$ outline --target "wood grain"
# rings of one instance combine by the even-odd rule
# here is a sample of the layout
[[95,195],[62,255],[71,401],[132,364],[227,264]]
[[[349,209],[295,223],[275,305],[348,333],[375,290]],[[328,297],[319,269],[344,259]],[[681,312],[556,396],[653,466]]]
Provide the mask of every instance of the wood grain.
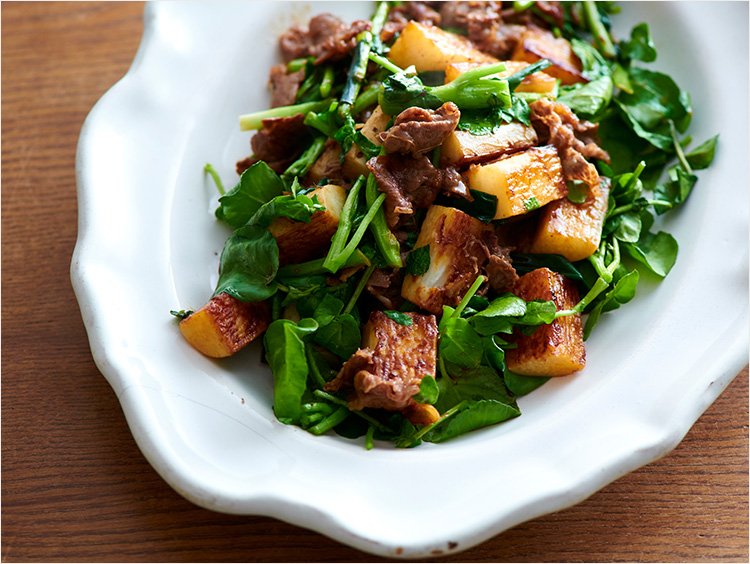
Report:
[[[100,562],[381,561],[316,534],[269,518],[229,516],[203,510],[184,500],[163,482],[137,449],[113,392],[95,367],[69,279],[69,264],[76,237],[75,149],[83,119],[99,97],[127,71],[141,39],[142,3],[10,3],[2,3],[2,408],[2,562]],[[748,562],[748,370],[744,370],[670,455],[611,484],[578,506],[518,526],[474,548],[441,561],[511,562],[666,561]]]

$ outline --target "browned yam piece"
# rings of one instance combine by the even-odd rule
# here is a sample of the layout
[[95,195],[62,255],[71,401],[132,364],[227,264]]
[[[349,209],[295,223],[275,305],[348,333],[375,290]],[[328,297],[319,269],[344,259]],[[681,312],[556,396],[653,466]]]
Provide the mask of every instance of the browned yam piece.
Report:
[[591,191],[587,199],[581,204],[574,203],[566,198],[550,203],[541,212],[536,232],[530,249],[530,253],[543,253],[560,254],[572,262],[583,260],[595,252],[599,246],[604,219],[607,212],[609,191],[608,187],[603,186],[597,190]]
[[437,422],[440,418],[440,414],[434,406],[416,402],[411,402],[402,412],[405,418],[415,425],[429,425]]
[[498,126],[494,132],[484,135],[475,135],[468,131],[456,129],[446,140],[441,147],[441,166],[465,166],[493,160],[504,154],[528,149],[536,145],[538,141],[536,133],[534,129],[519,122],[512,122]]
[[402,297],[424,309],[438,315],[442,314],[443,305],[456,306],[477,276],[481,265],[487,260],[488,252],[484,242],[492,232],[492,227],[454,208],[432,205],[427,212],[414,248],[417,249],[429,245],[430,251],[430,266],[426,273],[420,276],[406,274],[401,292]]
[[423,376],[435,376],[438,329],[435,317],[412,313],[407,314],[412,320],[412,325],[406,326],[395,322],[381,311],[374,311],[363,329],[362,347],[346,362],[337,376],[324,387],[326,391],[348,390],[350,409],[359,410],[366,407],[402,410],[413,403],[412,397],[417,393]]
[[[353,180],[360,176],[369,174],[369,170],[366,166],[367,158],[355,143],[350,149],[344,157],[343,170],[345,178]],[[370,141],[379,146],[382,144],[379,138],[379,134],[385,131],[388,123],[391,117],[383,112],[379,105],[373,111],[360,130],[363,135]]]
[[[585,352],[581,316],[577,314],[558,318],[550,324],[541,326],[530,336],[514,334],[513,339],[517,344],[517,348],[507,350],[505,358],[508,369],[518,374],[534,376],[564,376],[583,369],[585,365]],[[560,275],[546,268],[541,268],[530,272],[519,278],[511,292],[526,301],[537,299],[554,301],[558,311],[573,308],[580,298],[575,284]]]
[[185,319],[180,322],[180,331],[191,346],[206,356],[220,358],[232,355],[263,333],[267,328],[271,320],[271,310],[268,302],[242,302],[226,293],[221,293]]
[[489,64],[497,61],[497,59],[479,51],[464,37],[443,30],[437,27],[422,24],[412,21],[403,30],[398,38],[394,43],[389,53],[389,59],[402,69],[414,64],[417,71],[444,71],[448,64],[456,62],[477,62]]
[[589,82],[582,73],[582,67],[580,59],[573,52],[570,42],[563,38],[556,38],[551,32],[531,26],[526,32],[516,46],[511,58],[517,60],[533,63],[542,59],[548,59],[553,64],[542,72],[559,79],[562,85]]
[[[540,71],[524,78],[514,92],[525,92],[543,94],[548,94],[554,91],[557,81],[554,77]],[[467,71],[485,65],[480,63],[467,63],[451,63],[446,69],[445,84],[451,82]],[[491,75],[487,78],[497,77],[502,78],[506,78],[521,70],[531,63],[523,61],[503,61],[506,67],[506,71]]]
[[567,195],[568,189],[563,179],[561,162],[555,147],[551,146],[536,147],[481,165],[472,165],[465,175],[469,188],[495,195],[498,200],[496,213],[494,219],[501,219],[525,214]]
[[337,229],[346,194],[341,186],[331,184],[318,188],[310,193],[310,197],[317,196],[319,201],[327,209],[313,213],[309,223],[299,222],[284,217],[280,217],[273,220],[268,229],[276,240],[279,250],[279,260],[280,266],[299,263],[321,257],[328,251],[333,235]]

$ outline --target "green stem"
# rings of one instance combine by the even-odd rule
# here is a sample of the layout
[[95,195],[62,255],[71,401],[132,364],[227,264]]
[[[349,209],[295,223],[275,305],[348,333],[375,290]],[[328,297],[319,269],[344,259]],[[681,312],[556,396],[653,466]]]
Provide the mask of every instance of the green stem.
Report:
[[385,194],[381,194],[370,208],[360,223],[354,234],[342,252],[341,257],[337,262],[340,263],[334,272],[340,269],[343,264],[356,249],[370,224],[385,200]]
[[329,65],[325,68],[324,74],[320,86],[320,94],[322,98],[327,98],[330,94],[333,86],[334,76],[334,70],[333,66]]
[[471,299],[479,288],[487,279],[484,275],[479,275],[473,283],[456,308],[453,313],[451,317],[455,316],[459,318],[463,310],[468,304]]
[[[386,221],[384,209],[381,208],[375,216],[371,224],[371,230],[377,247],[389,267],[398,268],[403,266],[400,253],[400,245],[395,236],[389,228]],[[368,206],[372,205],[378,197],[379,190],[377,181],[371,173],[367,180],[366,191],[366,199]]]
[[351,108],[351,114],[355,116],[357,115],[365,109],[377,103],[380,89],[380,83],[376,83],[368,86],[357,98]]
[[302,69],[306,64],[308,60],[305,58],[301,58],[299,59],[295,59],[291,61],[287,64],[287,73],[290,74],[298,71]]
[[330,249],[323,263],[323,267],[330,272],[335,272],[332,268],[337,263],[342,252],[345,247],[356,211],[359,192],[364,181],[364,177],[360,176],[350,190],[340,215],[338,227],[336,232],[333,237]]
[[349,314],[352,310],[370,278],[377,266],[374,262],[367,267],[367,268],[363,274],[353,294],[348,303],[342,312],[342,314]]
[[326,100],[316,101],[274,108],[258,112],[241,115],[239,119],[240,123],[240,129],[243,131],[261,129],[263,119],[283,117],[290,117],[300,113],[306,114],[312,111],[317,112],[328,108],[333,100],[327,98]]
[[204,168],[204,171],[210,175],[215,183],[218,190],[221,196],[225,196],[225,190],[222,183],[220,177],[217,172],[211,164],[207,163]]
[[375,427],[371,425],[370,425],[366,433],[365,440],[365,444],[366,450],[371,450],[373,447],[373,438]]
[[457,404],[453,407],[448,410],[441,416],[439,420],[431,424],[424,427],[419,431],[413,435],[412,439],[416,441],[421,439],[424,435],[447,419],[458,413],[466,404],[466,400],[463,400]]
[[673,120],[669,120],[671,134],[676,153],[681,165],[685,171],[689,174],[693,174],[693,171],[688,162],[682,147],[678,139],[676,129]]
[[393,63],[388,59],[376,53],[370,52],[369,55],[369,60],[374,62],[394,74],[404,72],[402,69]]
[[[308,276],[321,275],[330,274],[323,266],[325,258],[321,258],[306,262],[294,265],[286,265],[278,269],[277,274],[277,278],[281,279]],[[370,260],[365,254],[357,249],[341,267],[346,268],[363,264],[367,266],[371,264]]]
[[319,370],[315,361],[312,355],[312,345],[308,343],[305,343],[305,354],[308,365],[311,369],[312,374],[319,388],[323,388],[325,386],[326,382]]
[[344,421],[349,416],[350,412],[347,407],[340,407],[339,409],[322,421],[309,429],[307,430],[314,435],[321,435]]
[[283,180],[288,181],[295,177],[304,177],[315,162],[323,152],[327,137],[319,135],[315,137],[310,147],[303,152],[301,156],[284,171],[281,176]]
[[[314,390],[313,394],[321,398],[341,406],[348,407],[348,402],[324,391],[320,390]],[[387,430],[375,419],[362,411],[354,410],[351,412],[354,413],[375,427],[383,433]]]
[[[608,215],[607,219],[614,217],[620,214],[625,213],[631,210],[639,207],[644,204],[629,203],[616,208]],[[646,200],[646,205],[668,207],[672,207],[671,203],[665,200],[651,199]]]
[[613,58],[617,55],[611,38],[602,21],[598,10],[596,4],[593,0],[585,0],[583,3],[584,11],[589,27],[597,42],[602,53],[608,58]]

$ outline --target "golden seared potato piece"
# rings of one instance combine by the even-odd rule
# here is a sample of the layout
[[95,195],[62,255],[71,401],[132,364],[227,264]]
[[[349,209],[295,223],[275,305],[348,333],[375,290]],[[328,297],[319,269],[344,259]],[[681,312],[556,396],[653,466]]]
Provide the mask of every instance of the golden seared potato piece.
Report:
[[[507,368],[511,371],[519,374],[533,376],[564,376],[583,369],[585,365],[585,353],[582,324],[580,313],[558,318],[550,324],[541,326],[532,334],[526,337],[515,333],[513,339],[517,343],[517,348],[507,350],[505,357]],[[575,284],[545,267],[527,273],[518,279],[511,292],[526,301],[537,299],[554,301],[558,311],[573,308],[580,299]]]
[[542,72],[560,80],[562,85],[569,85],[589,81],[583,75],[581,62],[572,49],[570,42],[563,38],[556,38],[551,32],[538,28],[529,28],[515,47],[511,59],[533,63],[542,59],[547,59],[553,64]]
[[414,21],[410,21],[393,44],[388,55],[389,59],[398,66],[404,69],[413,64],[418,72],[427,71],[444,71],[450,63],[463,62],[494,63],[498,60],[476,49],[466,38],[443,30],[437,27],[421,24]]
[[562,175],[562,166],[555,146],[549,146],[532,148],[489,163],[471,166],[465,176],[469,188],[495,195],[498,199],[497,209],[494,219],[501,219],[521,215],[566,196],[568,191]]
[[341,213],[346,197],[346,192],[341,186],[331,184],[320,187],[308,194],[311,198],[316,195],[319,201],[326,209],[313,214],[309,223],[299,222],[283,217],[279,217],[273,220],[268,228],[276,240],[279,250],[279,260],[280,266],[308,261],[323,256],[330,246],[331,240],[337,229]]
[[415,403],[412,397],[418,393],[422,379],[426,376],[434,376],[436,369],[438,329],[435,316],[412,313],[405,314],[412,320],[409,326],[395,322],[382,311],[374,311],[364,327],[362,347],[345,362],[337,376],[323,388],[327,391],[346,390],[350,409],[358,410],[368,407],[401,411]]
[[268,302],[242,302],[226,293],[221,293],[192,314],[180,322],[179,326],[181,332],[190,345],[208,357],[219,358],[230,356],[245,346],[265,331],[271,320],[271,310]]
[[[554,92],[557,83],[557,79],[541,71],[539,71],[525,78],[516,89],[515,92],[523,92],[541,94],[549,94]],[[467,71],[485,65],[482,63],[452,63],[447,66],[446,71],[445,83],[451,82]],[[521,70],[531,63],[523,61],[514,61],[503,61],[507,69],[500,73],[489,75],[488,78],[497,77],[502,78],[506,78]]]
[[609,189],[605,185],[592,191],[584,202],[579,204],[572,202],[566,198],[550,203],[541,212],[537,229],[531,244],[530,253],[548,253],[561,255],[573,262],[587,258],[596,251],[599,246],[603,224],[607,212]]
[[[363,135],[370,141],[379,146],[383,144],[378,137],[379,133],[384,132],[391,117],[383,112],[379,105],[373,111],[360,130]],[[361,175],[367,176],[370,172],[366,165],[367,158],[361,150],[354,144],[344,157],[343,169],[344,175],[348,178],[353,179]]]
[[441,315],[443,305],[456,306],[476,278],[479,267],[487,256],[481,244],[482,238],[492,231],[492,226],[484,223],[455,208],[433,205],[427,211],[414,250],[429,246],[430,263],[428,270],[422,275],[406,274],[402,287],[401,294],[403,298],[430,312]]
[[454,165],[459,167],[495,159],[506,153],[518,151],[530,148],[536,145],[538,141],[537,135],[534,129],[519,122],[512,122],[498,126],[492,133],[482,135],[475,135],[468,131],[455,129],[441,146],[441,162],[445,167]]

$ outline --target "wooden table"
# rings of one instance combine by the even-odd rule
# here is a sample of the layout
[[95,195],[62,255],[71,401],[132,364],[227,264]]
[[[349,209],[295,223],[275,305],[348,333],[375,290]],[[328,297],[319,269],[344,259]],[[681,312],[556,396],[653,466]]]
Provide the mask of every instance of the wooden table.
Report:
[[[69,279],[69,265],[76,238],[75,148],[83,120],[97,99],[126,72],[141,41],[143,3],[2,3],[2,381],[2,561],[368,561],[377,559],[313,533],[269,518],[226,516],[196,507],[179,496],[151,468],[134,443],[114,393],[95,366]],[[611,484],[576,507],[525,523],[447,561],[640,561],[748,561],[748,372],[746,368],[691,430],[681,445],[668,456]]]

